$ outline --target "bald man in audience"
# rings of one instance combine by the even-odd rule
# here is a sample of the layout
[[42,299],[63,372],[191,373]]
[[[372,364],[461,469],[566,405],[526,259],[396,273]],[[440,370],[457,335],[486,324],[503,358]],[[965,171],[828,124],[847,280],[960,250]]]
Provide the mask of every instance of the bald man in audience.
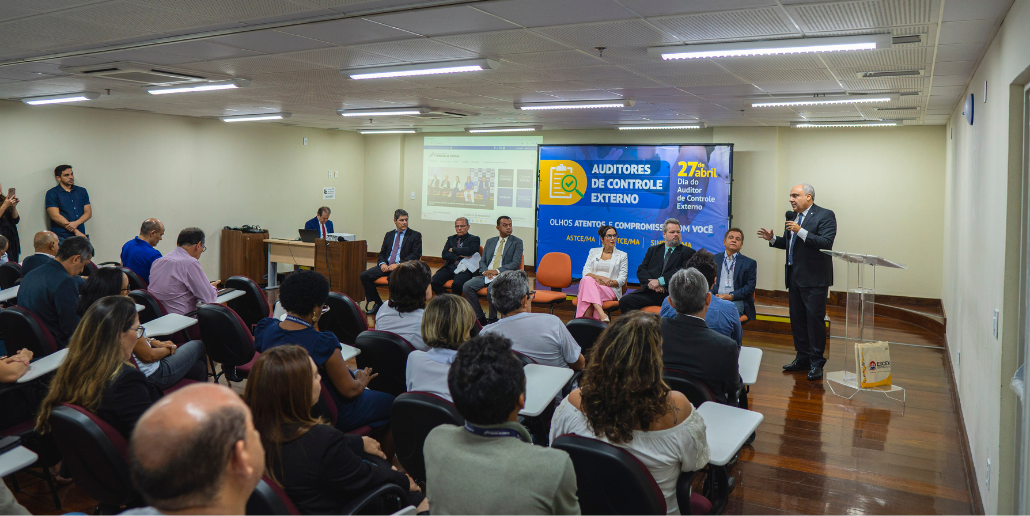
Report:
[[59,244],[59,240],[56,234],[50,231],[40,231],[35,234],[33,240],[34,254],[25,257],[22,263],[22,275],[23,277],[29,272],[37,267],[46,263],[54,258],[57,252]]
[[265,457],[259,434],[255,428],[249,408],[236,393],[226,387],[209,383],[200,383],[187,386],[161,399],[142,415],[133,432],[130,445],[130,464],[133,484],[150,506],[126,511],[121,514],[145,515],[206,514],[245,515],[246,503],[265,470]]
[[149,218],[142,223],[139,235],[123,245],[120,256],[123,267],[127,267],[143,280],[149,284],[151,267],[154,261],[162,257],[161,253],[156,249],[156,245],[161,241],[165,232],[165,228],[162,222],[155,218]]

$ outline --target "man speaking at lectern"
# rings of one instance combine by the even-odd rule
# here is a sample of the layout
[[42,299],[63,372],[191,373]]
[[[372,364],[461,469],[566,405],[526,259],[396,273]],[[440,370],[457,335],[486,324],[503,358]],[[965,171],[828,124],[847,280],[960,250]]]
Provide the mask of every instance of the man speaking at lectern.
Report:
[[795,360],[782,368],[787,371],[808,371],[807,378],[813,381],[823,378],[824,354],[826,339],[826,331],[824,323],[828,290],[833,281],[832,257],[820,251],[832,249],[837,228],[834,212],[814,204],[815,190],[810,184],[799,184],[791,190],[789,200],[793,211],[787,211],[784,236],[774,236],[773,231],[763,228],[758,231],[758,236],[769,241],[769,246],[787,250],[785,282],[789,292],[789,313],[796,354]]

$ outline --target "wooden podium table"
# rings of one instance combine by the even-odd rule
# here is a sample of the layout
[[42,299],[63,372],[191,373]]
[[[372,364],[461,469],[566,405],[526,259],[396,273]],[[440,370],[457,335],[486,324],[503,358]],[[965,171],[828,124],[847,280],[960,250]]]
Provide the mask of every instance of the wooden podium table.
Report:
[[268,245],[268,267],[269,287],[277,286],[276,263],[284,263],[311,267],[329,280],[332,291],[344,293],[357,301],[364,299],[364,292],[358,276],[366,267],[367,244],[365,240],[351,241],[328,241],[317,239],[313,244],[294,240],[267,239],[263,241]]

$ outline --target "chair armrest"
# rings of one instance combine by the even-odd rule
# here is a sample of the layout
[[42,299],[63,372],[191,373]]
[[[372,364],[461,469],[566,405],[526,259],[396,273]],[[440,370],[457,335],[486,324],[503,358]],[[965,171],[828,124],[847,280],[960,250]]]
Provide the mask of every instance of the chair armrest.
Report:
[[340,514],[351,515],[361,513],[363,510],[371,505],[381,502],[385,502],[378,512],[382,514],[390,514],[407,506],[407,492],[400,487],[394,484],[385,484],[363,494],[345,506]]
[[112,266],[121,267],[122,265],[120,262],[116,261],[109,261],[107,262],[103,262],[96,265],[99,267]]
[[691,500],[692,485],[697,474],[696,470],[691,472],[681,472],[677,480],[676,487],[676,494],[677,500],[681,514],[691,514]]

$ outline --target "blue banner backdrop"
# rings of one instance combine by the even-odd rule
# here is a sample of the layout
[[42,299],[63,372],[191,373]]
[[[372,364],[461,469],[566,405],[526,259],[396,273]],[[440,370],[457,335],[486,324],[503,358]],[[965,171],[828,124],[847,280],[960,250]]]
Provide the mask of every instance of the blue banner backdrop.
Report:
[[562,252],[572,257],[573,278],[581,278],[581,269],[590,249],[602,246],[597,230],[603,225],[614,225],[619,235],[617,247],[629,254],[629,283],[637,283],[636,271],[647,249],[663,241],[661,224],[668,218],[676,218],[682,224],[682,242],[696,249],[704,248],[713,253],[724,252],[723,236],[729,225],[731,202],[732,144],[685,145],[674,144],[647,146],[611,145],[539,145],[537,231],[536,261],[549,252]]

